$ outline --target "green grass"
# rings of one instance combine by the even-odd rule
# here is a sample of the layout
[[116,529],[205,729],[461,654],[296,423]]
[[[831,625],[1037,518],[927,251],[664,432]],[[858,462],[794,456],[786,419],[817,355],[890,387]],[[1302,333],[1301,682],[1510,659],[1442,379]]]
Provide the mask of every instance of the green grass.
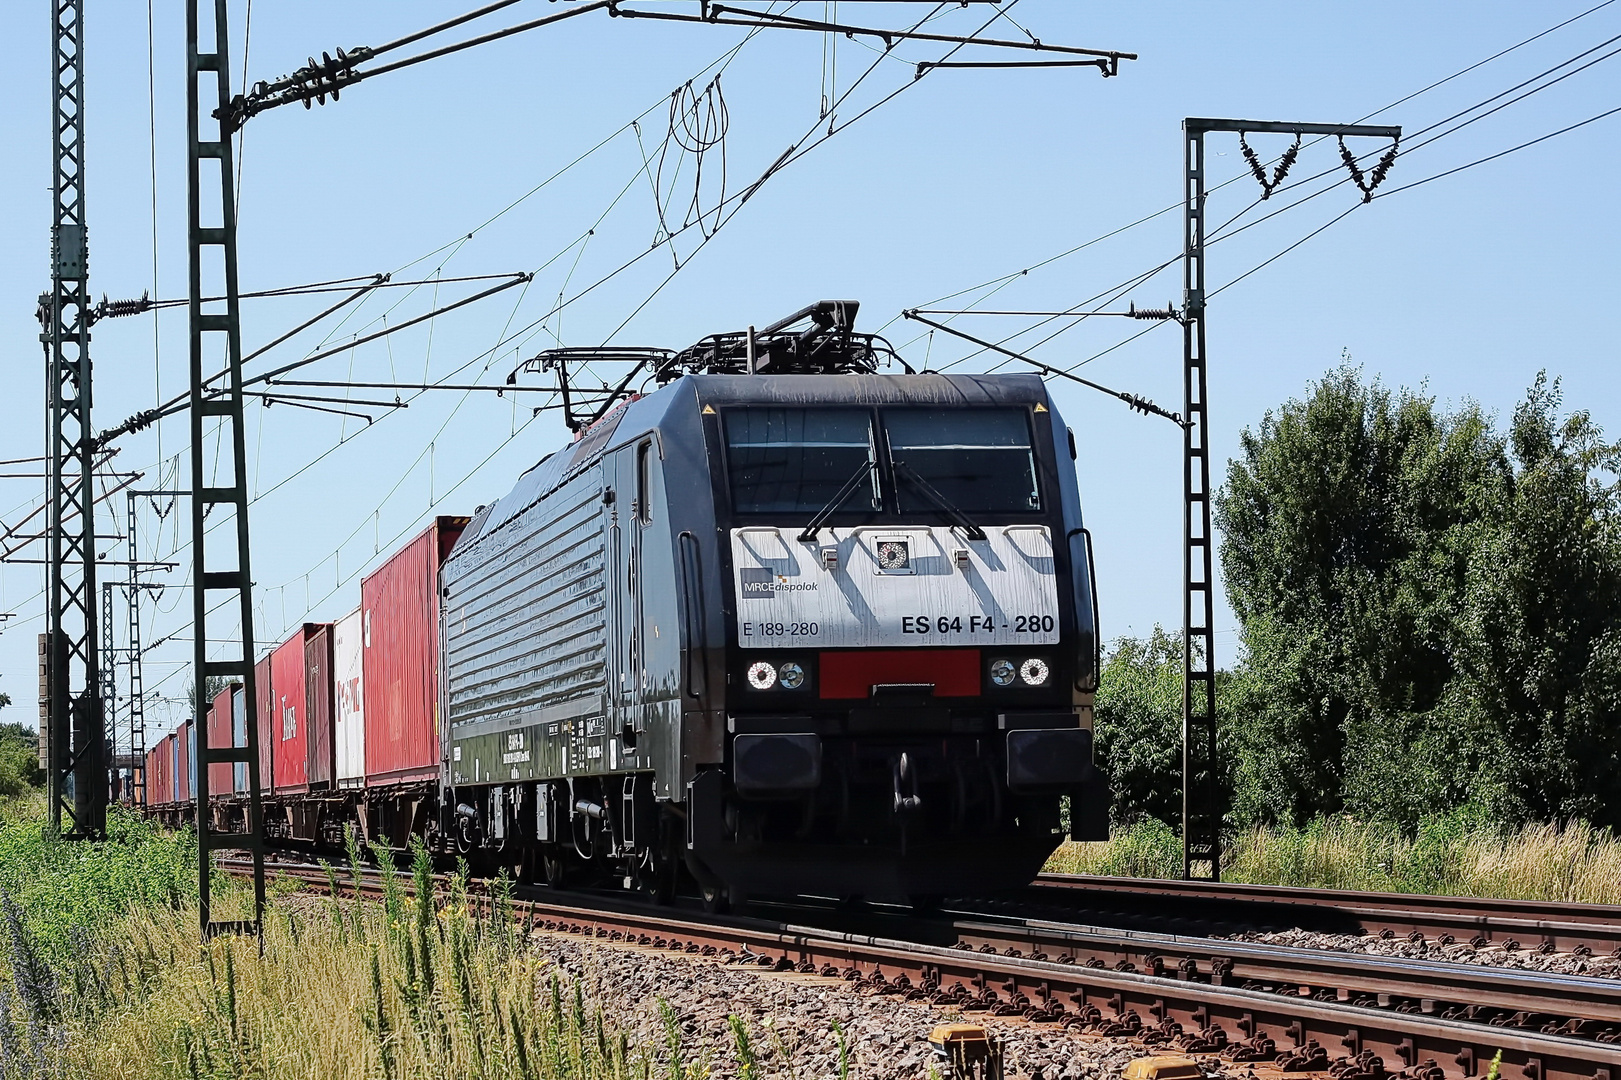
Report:
[[[1563,825],[1532,825],[1504,831],[1478,814],[1466,810],[1424,820],[1413,834],[1389,825],[1346,818],[1318,819],[1303,827],[1252,827],[1227,837],[1222,878],[1232,882],[1377,891],[1621,904],[1621,842],[1613,834],[1578,821]],[[1108,843],[1063,845],[1047,864],[1050,872],[1169,878],[1181,876],[1181,842],[1172,828],[1154,819],[1143,819],[1128,828],[1117,830]]]
[[[656,1046],[636,1047],[616,1021],[552,964],[518,924],[505,882],[497,882],[488,908],[471,902],[463,874],[438,901],[431,889],[390,889],[381,903],[308,890],[285,878],[275,880],[262,940],[226,937],[198,944],[194,840],[188,833],[167,834],[118,811],[110,823],[113,841],[69,844],[44,839],[37,801],[0,805],[0,1080],[286,1080],[333,1077],[360,1080],[695,1080],[712,1072],[756,1076],[754,1035],[741,1019],[733,1023],[736,1062],[713,1061],[710,1052],[686,1046],[680,1025],[670,1025]],[[216,910],[242,906],[246,891],[231,878],[215,884]],[[420,846],[414,864],[418,885],[427,885],[432,867]]]
[[175,906],[196,899],[196,846],[192,832],[169,833],[117,805],[108,809],[108,843],[68,842],[46,836],[42,826],[45,800],[38,794],[0,805],[0,896],[18,905],[28,929],[50,962],[64,962],[79,949],[82,937],[98,935],[133,911]]

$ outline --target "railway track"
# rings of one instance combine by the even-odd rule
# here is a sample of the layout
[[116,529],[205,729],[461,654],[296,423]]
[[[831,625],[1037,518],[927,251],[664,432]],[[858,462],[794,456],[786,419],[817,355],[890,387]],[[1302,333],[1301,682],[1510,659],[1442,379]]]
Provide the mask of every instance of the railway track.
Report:
[[1320,932],[1463,944],[1585,955],[1621,955],[1621,906],[1517,900],[1502,900],[1148,879],[1121,879],[1074,875],[1042,875],[1019,899],[1048,911],[1089,912],[1100,922],[1123,921],[1171,929],[1222,927],[1229,930],[1301,928]]
[[[1401,1073],[1414,1080],[1485,1076],[1494,1054],[1502,1053],[1501,1075],[1516,1080],[1614,1080],[1621,1072],[1621,984],[1606,980],[1394,958],[1360,956],[956,911],[925,920],[882,911],[859,914],[802,908],[780,909],[781,918],[712,917],[677,909],[640,906],[618,897],[559,893],[539,887],[518,887],[518,912],[526,925],[540,932],[579,935],[625,946],[659,949],[846,980],[858,991],[924,1000],[963,1011],[1053,1024],[1192,1054],[1213,1055],[1238,1068],[1269,1062],[1285,1071],[1334,1071],[1339,1080],[1381,1080]],[[326,888],[325,872],[315,867],[278,866],[279,871]],[[361,882],[362,893],[382,894],[381,876],[373,871]]]

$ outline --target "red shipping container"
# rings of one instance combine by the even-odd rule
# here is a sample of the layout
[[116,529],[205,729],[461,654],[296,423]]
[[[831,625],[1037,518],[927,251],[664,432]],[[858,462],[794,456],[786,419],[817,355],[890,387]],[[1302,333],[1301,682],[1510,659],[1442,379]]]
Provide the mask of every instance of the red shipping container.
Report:
[[169,781],[169,765],[172,758],[172,749],[169,737],[165,736],[157,744],[153,752],[153,770],[148,782],[148,805],[163,806],[168,804],[172,797],[172,785]]
[[[209,708],[207,728],[208,744],[211,751],[231,747],[233,743],[231,710],[233,690],[236,684],[231,684],[216,696]],[[228,763],[209,765],[207,773],[210,799],[228,795],[232,792],[232,766]]]
[[155,807],[166,804],[168,800],[163,784],[166,771],[163,764],[165,755],[169,753],[167,738],[159,740],[148,753],[145,780],[146,787],[145,791],[146,805]]
[[308,637],[316,628],[315,624],[304,624],[293,636],[276,650],[270,658],[273,689],[273,720],[270,729],[274,745],[273,761],[274,777],[273,790],[278,793],[300,793],[309,790],[307,773],[308,735],[305,666]]
[[194,722],[188,719],[175,732],[176,746],[176,801],[180,803],[190,802],[193,797],[190,781],[191,773],[191,730]]
[[176,742],[172,733],[164,737],[159,744],[160,762],[162,781],[159,790],[159,800],[161,805],[169,805],[177,801],[174,782],[176,755]]
[[256,723],[258,738],[259,778],[261,794],[269,794],[274,788],[274,748],[276,744],[274,737],[277,726],[272,722],[275,714],[271,657],[267,655],[255,665],[255,693],[257,708]]
[[439,570],[469,519],[462,517],[437,517],[432,525],[362,582],[362,648],[366,781],[370,785],[434,778],[441,760],[438,721]]
[[332,624],[324,623],[317,625],[306,646],[306,715],[308,731],[307,783],[312,790],[333,787],[335,778],[334,716],[335,712]]

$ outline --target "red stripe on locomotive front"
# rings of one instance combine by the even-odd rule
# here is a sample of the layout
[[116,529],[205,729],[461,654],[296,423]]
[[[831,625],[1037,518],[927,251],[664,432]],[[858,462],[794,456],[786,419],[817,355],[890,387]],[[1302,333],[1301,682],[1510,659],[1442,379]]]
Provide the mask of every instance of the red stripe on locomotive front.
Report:
[[981,655],[979,649],[911,649],[820,653],[819,686],[821,699],[867,699],[874,685],[933,683],[935,697],[972,697],[981,694]]

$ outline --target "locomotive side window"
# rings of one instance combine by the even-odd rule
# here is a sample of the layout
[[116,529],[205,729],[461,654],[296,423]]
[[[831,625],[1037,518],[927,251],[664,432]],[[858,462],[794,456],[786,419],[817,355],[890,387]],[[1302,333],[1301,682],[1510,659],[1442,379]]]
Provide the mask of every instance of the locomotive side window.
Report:
[[652,521],[651,454],[652,445],[650,441],[644,441],[637,447],[636,458],[636,489],[635,516],[641,524],[646,525]]
[[963,409],[892,408],[884,411],[890,455],[897,468],[897,493],[902,513],[921,512],[936,508],[925,484],[953,506],[967,513],[1016,513],[1041,509],[1028,418],[1023,410],[1011,408]]
[[734,511],[742,513],[817,513],[850,487],[836,509],[871,510],[881,506],[876,477],[876,457],[871,416],[865,409],[752,407],[725,410],[727,454]]

